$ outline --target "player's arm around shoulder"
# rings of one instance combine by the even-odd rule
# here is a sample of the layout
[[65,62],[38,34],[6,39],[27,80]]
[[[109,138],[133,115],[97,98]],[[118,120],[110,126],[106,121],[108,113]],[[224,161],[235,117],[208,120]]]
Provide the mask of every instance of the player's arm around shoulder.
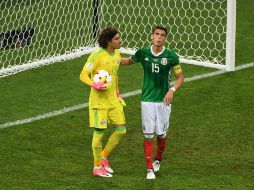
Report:
[[137,51],[136,51],[134,55],[133,55],[129,58],[121,58],[121,65],[128,65],[139,62],[141,60],[142,54],[142,50],[143,50],[142,48],[140,49]]
[[129,65],[135,63],[131,58],[121,58],[121,62],[120,60],[121,65]]

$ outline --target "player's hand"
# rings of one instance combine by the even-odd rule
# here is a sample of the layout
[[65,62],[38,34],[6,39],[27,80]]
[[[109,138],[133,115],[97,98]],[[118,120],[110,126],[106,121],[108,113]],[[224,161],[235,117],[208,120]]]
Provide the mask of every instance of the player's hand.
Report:
[[126,104],[124,100],[121,96],[118,96],[118,99],[120,103],[122,106],[126,106]]
[[165,105],[167,105],[167,106],[171,104],[172,103],[174,91],[170,90],[169,90],[165,96],[163,100]]
[[97,83],[92,83],[92,86],[91,87],[99,91],[102,91],[106,89],[106,87],[104,83],[99,82]]
[[121,95],[120,96],[120,92],[118,89],[116,94],[119,101],[122,106],[126,106],[126,104]]

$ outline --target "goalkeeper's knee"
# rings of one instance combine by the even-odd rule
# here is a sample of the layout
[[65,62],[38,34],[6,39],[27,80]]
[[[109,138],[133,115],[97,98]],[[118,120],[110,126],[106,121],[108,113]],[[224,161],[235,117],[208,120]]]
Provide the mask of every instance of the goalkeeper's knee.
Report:
[[114,130],[115,133],[120,136],[124,136],[126,133],[127,132],[125,127],[123,126],[121,127],[116,127]]
[[102,145],[102,143],[101,145],[104,134],[104,130],[95,129],[93,135],[92,144],[92,148],[101,147]]

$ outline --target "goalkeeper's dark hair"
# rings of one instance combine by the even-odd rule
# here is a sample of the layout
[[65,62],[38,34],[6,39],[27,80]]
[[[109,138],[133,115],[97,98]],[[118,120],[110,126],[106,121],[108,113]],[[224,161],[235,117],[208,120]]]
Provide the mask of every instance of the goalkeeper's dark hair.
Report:
[[159,25],[158,25],[154,27],[152,31],[152,35],[154,33],[156,29],[158,29],[162,30],[166,32],[166,37],[168,33],[168,32],[166,27]]
[[98,40],[99,46],[106,49],[108,45],[108,42],[110,42],[114,36],[118,33],[119,33],[117,29],[113,27],[108,27],[104,29],[103,29],[100,34],[98,38]]

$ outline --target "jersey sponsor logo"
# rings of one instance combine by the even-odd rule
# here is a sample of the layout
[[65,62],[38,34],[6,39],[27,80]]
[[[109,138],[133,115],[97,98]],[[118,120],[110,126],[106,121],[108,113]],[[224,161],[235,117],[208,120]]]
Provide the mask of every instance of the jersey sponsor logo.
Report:
[[162,58],[161,61],[162,66],[163,65],[167,65],[167,58]]
[[86,68],[90,70],[93,66],[94,65],[90,62],[88,62],[86,66]]

